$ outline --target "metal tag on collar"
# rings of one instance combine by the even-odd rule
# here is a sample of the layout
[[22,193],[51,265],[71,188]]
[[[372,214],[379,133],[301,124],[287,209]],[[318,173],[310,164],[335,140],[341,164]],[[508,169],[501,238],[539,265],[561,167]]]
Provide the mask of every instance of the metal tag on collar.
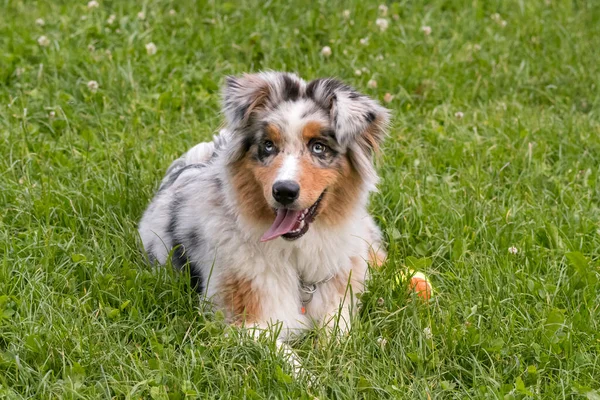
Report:
[[316,292],[317,286],[316,284],[306,284],[302,282],[300,285],[301,295],[301,301],[303,305],[305,305],[311,302],[314,294]]

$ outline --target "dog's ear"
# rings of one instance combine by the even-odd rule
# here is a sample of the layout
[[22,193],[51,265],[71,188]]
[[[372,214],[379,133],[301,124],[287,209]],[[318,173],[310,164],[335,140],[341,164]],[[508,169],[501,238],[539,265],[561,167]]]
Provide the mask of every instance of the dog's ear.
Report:
[[252,123],[252,118],[260,112],[275,108],[279,103],[290,100],[295,101],[303,94],[305,83],[296,74],[277,72],[263,72],[255,74],[246,74],[239,77],[227,76],[223,91],[223,111],[230,129],[235,130],[245,127]]
[[325,78],[309,82],[306,89],[306,96],[313,99],[317,104],[329,112],[338,143],[347,149],[352,162],[363,177],[369,186],[373,187],[377,181],[377,176],[372,163],[372,154],[378,150],[384,139],[389,122],[389,111],[376,101],[335,79]]
[[389,111],[367,96],[360,93],[351,87],[335,79],[326,78],[312,81],[307,84],[306,95],[311,98],[318,104],[329,112],[336,134],[336,138],[341,145],[346,146],[355,141],[363,141],[373,150],[377,150],[384,139],[389,121]]
[[270,94],[269,82],[258,74],[246,74],[240,77],[228,76],[223,88],[223,112],[226,118],[228,126],[232,131],[243,127],[248,124],[253,113],[265,107]]

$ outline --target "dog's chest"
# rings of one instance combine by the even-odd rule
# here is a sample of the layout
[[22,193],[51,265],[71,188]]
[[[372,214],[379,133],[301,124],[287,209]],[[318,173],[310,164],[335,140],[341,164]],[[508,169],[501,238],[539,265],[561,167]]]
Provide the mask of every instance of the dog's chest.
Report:
[[296,272],[300,281],[310,284],[329,279],[340,271],[348,269],[350,265],[350,260],[359,250],[348,237],[344,238],[338,235],[328,235],[325,237],[316,234],[314,238],[309,238],[296,246],[292,252],[289,259],[290,265]]
[[346,255],[333,253],[327,249],[315,249],[311,252],[296,249],[292,254],[289,260],[290,267],[294,270],[298,277],[299,282],[310,284],[328,279],[349,263],[350,258]]

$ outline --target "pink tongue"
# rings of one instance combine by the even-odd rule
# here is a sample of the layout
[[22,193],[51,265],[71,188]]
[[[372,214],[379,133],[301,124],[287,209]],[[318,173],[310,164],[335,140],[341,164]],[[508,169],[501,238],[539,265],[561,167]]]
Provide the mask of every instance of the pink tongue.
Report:
[[284,209],[278,209],[276,218],[274,222],[268,230],[264,234],[261,239],[261,242],[264,242],[272,240],[291,231],[296,224],[298,217],[302,211],[300,209],[299,211]]

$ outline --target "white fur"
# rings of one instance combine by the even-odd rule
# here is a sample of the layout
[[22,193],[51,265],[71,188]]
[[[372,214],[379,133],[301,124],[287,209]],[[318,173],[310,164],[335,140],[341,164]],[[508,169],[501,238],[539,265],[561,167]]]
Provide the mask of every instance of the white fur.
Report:
[[299,170],[299,161],[297,155],[287,155],[284,160],[282,165],[278,172],[276,180],[277,181],[295,180],[297,178]]

